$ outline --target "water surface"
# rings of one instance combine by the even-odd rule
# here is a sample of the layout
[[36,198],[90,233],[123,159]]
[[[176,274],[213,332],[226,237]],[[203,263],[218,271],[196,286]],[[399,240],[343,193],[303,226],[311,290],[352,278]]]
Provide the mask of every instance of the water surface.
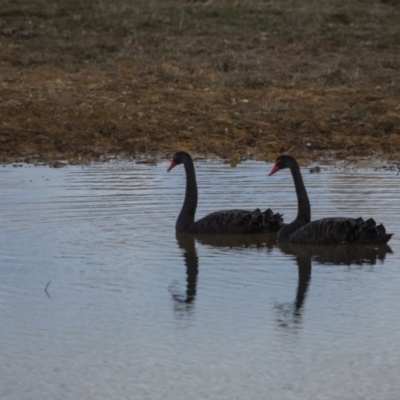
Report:
[[[398,374],[400,366],[400,250],[399,177],[391,170],[323,168],[319,173],[303,172],[311,201],[313,218],[329,216],[373,217],[395,235],[388,246],[340,247],[277,245],[273,235],[229,237],[175,235],[174,224],[183,200],[185,180],[183,166],[166,173],[167,162],[155,166],[125,162],[56,169],[29,166],[0,168],[1,239],[0,264],[0,399],[185,399],[189,396],[196,399],[397,399],[400,393]],[[248,161],[234,168],[219,162],[200,161],[196,163],[199,188],[198,217],[221,208],[270,208],[284,214],[288,223],[296,216],[296,198],[290,173],[285,170],[267,178],[272,165]]]

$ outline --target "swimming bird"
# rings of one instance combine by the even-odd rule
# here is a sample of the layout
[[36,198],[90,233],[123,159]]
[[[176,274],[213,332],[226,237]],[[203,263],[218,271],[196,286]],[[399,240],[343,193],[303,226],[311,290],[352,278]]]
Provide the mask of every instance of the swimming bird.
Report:
[[189,153],[182,151],[177,151],[173,157],[170,165],[167,171],[171,171],[175,167],[180,164],[184,165],[186,176],[186,192],[182,208],[176,222],[175,228],[177,232],[199,233],[238,234],[269,232],[277,232],[283,224],[283,219],[281,214],[275,213],[270,209],[263,211],[257,209],[253,211],[249,211],[237,209],[229,210],[225,210],[214,212],[196,221],[195,220],[198,198],[197,184],[195,170],[193,161]]
[[353,243],[360,244],[370,244],[387,243],[394,234],[387,234],[385,227],[381,224],[377,225],[375,221],[371,218],[365,220],[361,217],[356,219],[352,218],[327,218],[311,221],[311,209],[308,196],[298,164],[294,157],[287,155],[282,155],[277,158],[273,167],[269,175],[273,175],[278,171],[284,169],[289,168],[293,176],[298,203],[298,213],[296,219],[292,222],[282,227],[278,233],[278,240],[284,242],[326,244],[349,244]]

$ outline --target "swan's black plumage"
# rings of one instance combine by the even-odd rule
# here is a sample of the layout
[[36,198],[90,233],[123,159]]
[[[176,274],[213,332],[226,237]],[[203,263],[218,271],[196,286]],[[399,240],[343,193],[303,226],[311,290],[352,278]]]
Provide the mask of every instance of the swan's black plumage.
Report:
[[278,233],[278,240],[285,242],[305,243],[328,244],[340,244],[345,243],[370,244],[387,243],[393,234],[387,234],[385,228],[382,224],[378,225],[372,218],[365,220],[361,218],[327,218],[316,220],[311,222],[311,212],[310,203],[300,170],[298,163],[293,157],[286,155],[278,157],[269,175],[271,175],[282,169],[289,168],[292,174],[295,186],[298,202],[298,214],[295,220],[289,224],[285,225]]
[[238,234],[269,232],[277,232],[283,224],[282,214],[274,213],[269,209],[262,211],[259,209],[252,211],[241,210],[237,209],[217,211],[195,221],[195,216],[198,198],[195,170],[192,158],[187,152],[182,151],[178,151],[173,157],[168,171],[172,170],[176,165],[184,164],[186,175],[186,192],[184,202],[180,213],[176,222],[176,232],[199,233]]

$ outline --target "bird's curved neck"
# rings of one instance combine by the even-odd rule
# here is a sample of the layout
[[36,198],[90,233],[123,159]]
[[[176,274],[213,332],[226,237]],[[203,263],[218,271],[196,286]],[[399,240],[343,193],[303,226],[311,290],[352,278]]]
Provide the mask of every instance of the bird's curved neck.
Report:
[[296,193],[298,202],[298,213],[296,219],[292,222],[281,229],[278,235],[278,240],[286,240],[294,232],[311,221],[311,213],[310,204],[308,196],[298,164],[296,164],[291,166],[290,168],[295,186]]
[[190,158],[184,161],[184,166],[186,174],[186,190],[184,202],[176,223],[176,231],[186,231],[190,225],[194,223],[195,215],[197,207],[198,196],[197,189],[197,185],[195,171],[193,162]]

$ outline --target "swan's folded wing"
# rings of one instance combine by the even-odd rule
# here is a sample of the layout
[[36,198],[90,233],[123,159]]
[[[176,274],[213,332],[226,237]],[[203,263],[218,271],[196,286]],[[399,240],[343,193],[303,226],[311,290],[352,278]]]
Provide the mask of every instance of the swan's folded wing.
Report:
[[392,235],[387,233],[383,225],[376,225],[375,221],[371,218],[365,221],[361,218],[354,219],[352,218],[326,218],[310,222],[291,234],[290,239],[291,242],[306,243],[329,244],[371,243],[369,244],[383,243],[387,243]]
[[195,230],[199,233],[215,233],[238,234],[254,233],[271,231],[271,232],[279,230],[283,223],[283,217],[279,214],[275,214],[269,209],[263,212],[258,209],[251,211],[237,209],[232,210],[225,210],[212,213],[195,222]]

